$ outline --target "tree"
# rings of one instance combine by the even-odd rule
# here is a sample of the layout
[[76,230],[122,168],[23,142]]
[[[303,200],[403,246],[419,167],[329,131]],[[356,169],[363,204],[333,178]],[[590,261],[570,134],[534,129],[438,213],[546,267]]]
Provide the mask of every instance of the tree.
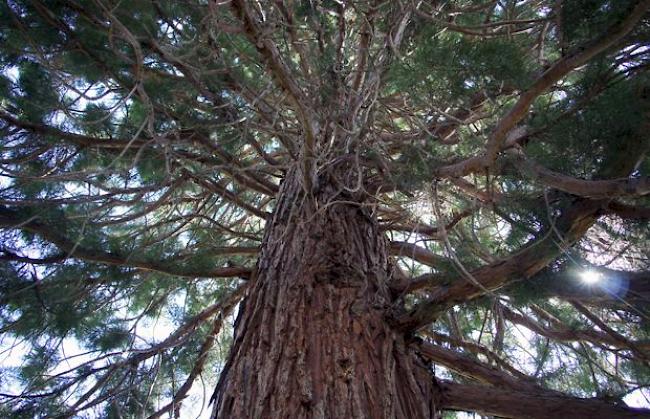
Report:
[[[331,1],[327,0],[201,1],[15,0],[0,5],[1,243],[0,320],[4,353],[21,352],[21,363],[3,367],[0,412],[12,417],[179,417],[192,388],[213,385],[201,401],[212,404],[212,417],[428,418],[458,410],[502,417],[650,417],[650,410],[626,406],[622,399],[630,394],[647,396],[650,383],[650,239],[650,167],[649,0]],[[154,322],[169,323],[165,337],[154,334]]]

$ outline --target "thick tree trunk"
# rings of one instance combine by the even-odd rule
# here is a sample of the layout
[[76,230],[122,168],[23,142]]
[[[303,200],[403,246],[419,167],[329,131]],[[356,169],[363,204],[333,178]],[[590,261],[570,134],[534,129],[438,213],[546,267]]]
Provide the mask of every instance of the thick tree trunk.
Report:
[[241,308],[231,354],[215,391],[213,418],[431,418],[436,416],[437,387],[430,371],[403,339],[402,335],[391,328],[384,317],[391,301],[387,284],[390,272],[385,241],[370,210],[332,180],[321,185],[313,197],[305,198],[298,174],[291,172],[283,183],[272,220],[268,224],[250,294]]

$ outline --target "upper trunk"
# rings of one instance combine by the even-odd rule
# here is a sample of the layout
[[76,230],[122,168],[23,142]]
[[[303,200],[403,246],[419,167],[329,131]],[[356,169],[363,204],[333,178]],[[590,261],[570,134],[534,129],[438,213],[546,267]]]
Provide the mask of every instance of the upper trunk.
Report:
[[233,347],[215,392],[214,418],[430,418],[435,416],[435,383],[429,370],[404,340],[402,335],[388,325],[384,315],[391,302],[387,285],[390,273],[385,241],[369,208],[342,188],[331,176],[328,182],[322,182],[314,196],[305,197],[296,171],[291,171],[282,185],[273,218],[268,224],[250,294],[240,309]]

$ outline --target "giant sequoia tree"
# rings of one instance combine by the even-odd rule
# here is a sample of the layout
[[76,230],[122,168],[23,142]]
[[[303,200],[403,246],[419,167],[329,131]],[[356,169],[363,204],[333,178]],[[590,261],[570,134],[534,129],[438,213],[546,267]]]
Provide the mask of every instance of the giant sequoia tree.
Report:
[[650,271],[648,223],[650,216],[650,82],[650,0],[349,1],[345,0],[151,0],[11,0],[0,5],[0,238],[0,321],[2,360],[0,414],[5,417],[178,417],[200,398],[217,418],[430,418],[456,410],[506,417],[650,417],[650,411],[626,406],[623,400],[641,399],[650,384]]

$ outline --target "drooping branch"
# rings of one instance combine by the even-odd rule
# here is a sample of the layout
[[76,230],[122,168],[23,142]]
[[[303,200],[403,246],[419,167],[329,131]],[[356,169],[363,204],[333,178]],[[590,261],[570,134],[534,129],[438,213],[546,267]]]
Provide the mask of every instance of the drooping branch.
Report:
[[647,362],[650,358],[650,342],[646,342],[632,341],[613,329],[600,318],[593,313],[586,307],[576,301],[570,301],[576,310],[588,319],[608,336],[617,342],[619,342],[622,347],[627,347],[636,355]]
[[[222,318],[231,312],[247,291],[250,283],[243,283],[223,297],[216,303],[209,306],[190,318],[163,340],[146,348],[136,349],[132,348],[128,351],[109,352],[76,366],[49,376],[45,379],[45,383],[50,382],[55,382],[75,371],[74,377],[62,381],[62,385],[56,386],[49,392],[33,394],[28,389],[20,394],[14,394],[2,393],[0,397],[7,400],[17,400],[24,399],[29,400],[54,398],[92,377],[96,377],[92,386],[80,396],[68,410],[69,415],[85,410],[106,400],[106,396],[124,384],[124,380],[117,380],[111,383],[111,379],[121,373],[126,377],[137,372],[137,367],[148,360],[187,342],[200,326],[215,316]],[[91,399],[99,390],[108,385],[115,385],[112,389],[104,391],[96,399]],[[110,359],[112,362],[103,362]]]
[[[216,315],[220,317],[213,326],[210,334],[202,346],[202,350],[206,345],[212,345],[211,337],[220,330],[223,318],[229,314],[244,296],[250,283],[244,283],[216,303],[206,308],[192,317],[161,342],[147,349],[138,351],[114,363],[110,363],[102,369],[89,372],[87,376],[92,372],[96,374],[102,370],[106,370],[104,374],[98,378],[94,385],[77,399],[68,410],[69,415],[92,407],[103,401],[104,397],[100,396],[86,403],[96,392],[109,383],[110,377],[121,368],[127,365],[137,365],[171,348],[177,347],[187,341],[191,335],[195,333],[198,328],[212,317]],[[176,395],[180,398],[171,403],[181,402],[196,377],[202,370],[205,360],[205,354],[197,360],[196,367],[190,373],[187,380]]]
[[122,151],[128,149],[138,149],[152,143],[141,139],[134,139],[130,140],[126,139],[104,138],[95,136],[89,136],[61,130],[57,128],[42,124],[35,123],[18,119],[4,110],[0,109],[0,119],[11,125],[35,134],[51,136],[58,139],[67,141],[75,145],[83,147],[94,147]]
[[[403,221],[405,222],[396,221],[388,223],[382,226],[382,230],[406,232],[425,236],[429,239],[440,239],[441,228],[418,222]],[[455,225],[473,213],[473,209],[467,209],[454,215],[450,221],[444,226],[444,230],[447,231],[451,230]]]
[[530,378],[521,373],[516,376],[508,374],[496,368],[471,358],[456,351],[424,342],[419,342],[417,345],[419,352],[430,361],[441,365],[466,377],[480,382],[514,390],[529,389],[540,391],[544,390]]
[[206,179],[200,176],[193,174],[188,171],[184,171],[188,176],[192,178],[194,182],[203,187],[211,192],[216,194],[245,211],[262,219],[267,219],[270,214],[252,205],[227,188],[222,182],[216,182],[210,179]]
[[174,395],[172,401],[148,417],[148,419],[155,419],[162,416],[169,411],[173,411],[175,417],[180,417],[180,411],[183,401],[187,396],[195,381],[199,377],[203,371],[210,351],[213,347],[222,328],[225,318],[230,315],[236,304],[243,295],[249,284],[242,285],[240,289],[233,293],[230,304],[222,304],[221,309],[213,323],[212,327],[202,344],[191,371],[185,381]]
[[[522,18],[516,17],[493,21],[489,21],[490,15],[488,14],[487,19],[482,24],[464,25],[455,23],[452,17],[461,14],[459,15],[475,12],[480,12],[493,6],[493,2],[488,2],[474,6],[454,8],[453,9],[440,11],[434,9],[441,8],[439,5],[431,6],[434,10],[431,14],[418,9],[416,11],[420,17],[432,21],[436,24],[448,30],[460,33],[466,36],[482,38],[487,38],[509,36],[531,32],[537,26],[551,20],[554,16],[547,16],[539,18]],[[447,16],[436,17],[435,12]]]
[[192,144],[206,147],[213,155],[207,158],[180,148],[174,149],[174,154],[193,161],[203,161],[209,165],[218,165],[224,173],[243,186],[254,190],[260,193],[272,196],[277,192],[277,186],[243,165],[237,158],[197,132],[189,131],[160,133],[151,138],[138,137],[130,139],[126,138],[107,138],[88,136],[62,130],[48,125],[29,122],[20,120],[0,109],[0,118],[9,124],[34,134],[51,136],[59,140],[81,148],[91,148],[111,151],[122,155],[128,151],[135,151],[140,154],[147,148],[161,155],[165,153],[165,147],[173,143],[176,148],[181,144]]
[[[89,249],[59,233],[55,227],[39,221],[37,217],[27,217],[21,216],[14,210],[0,206],[0,228],[11,229],[19,229],[37,234],[46,241],[55,245],[68,256],[90,262],[102,263],[110,265],[125,266],[147,271],[157,272],[172,275],[186,277],[248,277],[251,272],[250,268],[242,267],[227,267],[213,268],[206,270],[195,270],[183,267],[173,261],[153,261],[140,258],[132,254],[125,255],[94,249]],[[233,248],[216,249],[212,255],[218,255],[257,254],[257,248]]]
[[515,312],[508,307],[502,306],[503,313],[507,320],[525,327],[533,332],[560,342],[566,342],[585,341],[620,349],[630,349],[642,359],[648,359],[648,354],[647,352],[650,348],[650,342],[632,342],[625,338],[619,335],[612,335],[592,329],[586,329],[582,330],[578,329],[570,328],[556,321],[550,326],[545,326],[541,324],[529,317]]
[[[434,342],[439,345],[447,344],[456,351],[460,349],[476,356],[480,356],[485,357],[490,365],[494,365],[504,372],[516,378],[520,378],[526,381],[532,381],[532,378],[523,373],[510,364],[510,362],[492,350],[481,344],[472,341],[466,340],[461,337],[454,337],[441,333],[429,331],[424,331],[422,334]],[[497,342],[499,337],[495,335],[494,341]],[[452,365],[447,367],[453,369]],[[451,317],[454,312],[450,312]],[[495,348],[499,350],[502,348]]]

